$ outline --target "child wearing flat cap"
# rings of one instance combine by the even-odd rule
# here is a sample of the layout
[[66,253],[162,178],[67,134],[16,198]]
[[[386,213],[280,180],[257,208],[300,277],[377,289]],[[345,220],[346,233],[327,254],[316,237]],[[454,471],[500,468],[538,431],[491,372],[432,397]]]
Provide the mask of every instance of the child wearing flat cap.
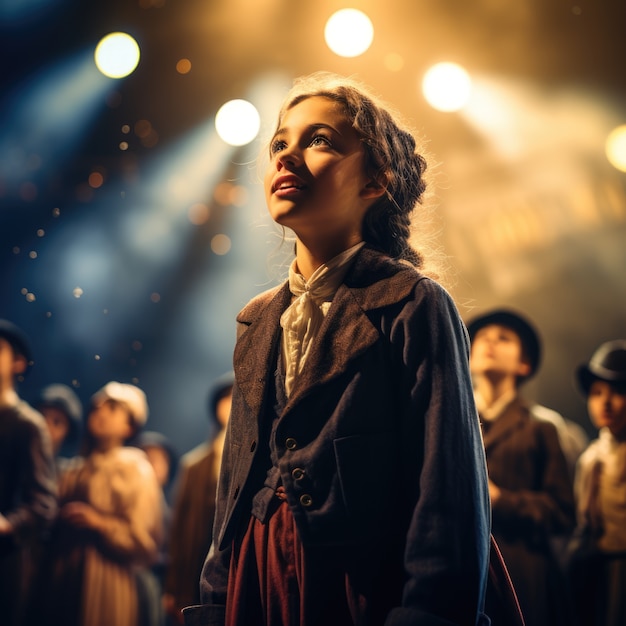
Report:
[[52,521],[57,511],[55,466],[50,439],[42,416],[17,395],[17,381],[29,368],[32,357],[29,341],[23,331],[10,321],[2,319],[0,323],[0,625],[7,626],[22,624],[22,612],[25,607],[26,592],[32,576],[30,551],[39,541],[41,534]]
[[577,465],[575,484],[577,507],[577,528],[571,548],[570,573],[580,626],[623,626],[626,622],[626,340],[612,340],[599,346],[587,364],[580,365],[577,370],[577,383],[586,400],[589,417],[599,435],[581,456]]
[[113,381],[108,383],[92,396],[85,429],[82,456],[72,459],[61,473],[59,483],[60,513],[51,538],[47,581],[42,592],[44,597],[42,623],[52,626],[137,626],[138,602],[135,575],[136,567],[150,565],[156,557],[162,533],[161,490],[152,467],[143,451],[125,444],[147,421],[148,409],[145,393],[136,386]]

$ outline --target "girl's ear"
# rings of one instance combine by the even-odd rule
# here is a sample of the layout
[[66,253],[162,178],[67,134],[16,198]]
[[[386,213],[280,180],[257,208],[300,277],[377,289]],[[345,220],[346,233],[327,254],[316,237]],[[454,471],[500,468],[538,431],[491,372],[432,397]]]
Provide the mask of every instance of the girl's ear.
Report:
[[361,197],[365,199],[375,199],[380,197],[385,194],[388,182],[385,176],[380,174],[376,176],[372,176],[361,191]]

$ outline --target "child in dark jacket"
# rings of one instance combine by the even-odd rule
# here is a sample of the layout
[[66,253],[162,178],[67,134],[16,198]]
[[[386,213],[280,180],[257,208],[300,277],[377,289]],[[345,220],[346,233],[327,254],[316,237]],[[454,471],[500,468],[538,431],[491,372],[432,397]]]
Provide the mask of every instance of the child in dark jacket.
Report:
[[9,320],[0,320],[0,623],[4,626],[22,625],[30,587],[34,578],[34,558],[32,552],[40,543],[43,533],[53,520],[57,511],[57,491],[55,467],[51,441],[42,415],[18,396],[17,380],[28,371],[32,358],[30,342],[22,330]]
[[234,354],[235,386],[219,481],[213,543],[201,579],[201,605],[185,609],[186,624],[244,626],[425,624],[472,626],[481,623],[489,555],[489,506],[485,460],[469,374],[467,333],[452,299],[440,285],[420,271],[422,258],[409,244],[412,211],[424,193],[425,160],[417,151],[415,139],[368,90],[354,81],[323,73],[298,80],[284,102],[270,147],[264,186],[268,208],[274,222],[295,232],[296,252],[286,283],[253,299],[238,315],[238,337]]

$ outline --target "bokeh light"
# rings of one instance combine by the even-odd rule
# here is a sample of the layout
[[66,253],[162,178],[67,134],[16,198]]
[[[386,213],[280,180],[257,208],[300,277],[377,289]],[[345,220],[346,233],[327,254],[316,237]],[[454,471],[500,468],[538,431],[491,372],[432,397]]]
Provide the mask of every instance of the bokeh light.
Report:
[[431,67],[424,76],[422,82],[422,93],[429,104],[434,108],[440,111],[447,112],[457,111],[463,108],[469,99],[471,91],[471,80],[469,74],[459,64],[448,62],[441,62]]
[[221,106],[215,117],[215,124],[216,130],[219,136],[223,141],[232,146],[243,146],[253,141],[259,133],[260,127],[260,116],[257,110],[253,104],[243,99],[236,99],[228,102]]
[[230,251],[231,247],[231,239],[227,235],[223,234],[217,234],[212,238],[210,243],[211,249],[215,254],[221,256],[226,254]]
[[343,57],[356,57],[368,50],[373,40],[374,32],[373,25],[369,17],[364,12],[349,8],[337,11],[328,20],[325,27],[325,41],[332,52]]
[[617,169],[623,172],[626,172],[626,124],[617,127],[610,133],[607,139],[605,148],[607,157],[610,163]]
[[181,74],[186,74],[190,72],[192,67],[191,61],[186,58],[182,58],[177,62],[176,67],[177,72]]
[[127,76],[133,72],[139,63],[140,57],[140,50],[138,44],[130,35],[120,32],[115,32],[109,34],[102,38],[96,47],[94,55],[96,65],[102,74],[111,78],[122,78]]

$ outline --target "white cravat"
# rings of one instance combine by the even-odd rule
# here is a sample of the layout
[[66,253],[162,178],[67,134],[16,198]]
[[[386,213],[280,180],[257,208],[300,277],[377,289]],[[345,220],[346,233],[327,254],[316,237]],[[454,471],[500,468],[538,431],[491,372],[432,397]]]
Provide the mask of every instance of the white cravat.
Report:
[[314,339],[318,333],[333,297],[343,280],[353,258],[365,242],[362,242],[343,252],[315,270],[308,281],[297,271],[295,259],[289,270],[289,288],[295,298],[279,319],[283,330],[283,357],[285,368],[285,388],[288,397],[291,392],[295,378],[302,370]]

